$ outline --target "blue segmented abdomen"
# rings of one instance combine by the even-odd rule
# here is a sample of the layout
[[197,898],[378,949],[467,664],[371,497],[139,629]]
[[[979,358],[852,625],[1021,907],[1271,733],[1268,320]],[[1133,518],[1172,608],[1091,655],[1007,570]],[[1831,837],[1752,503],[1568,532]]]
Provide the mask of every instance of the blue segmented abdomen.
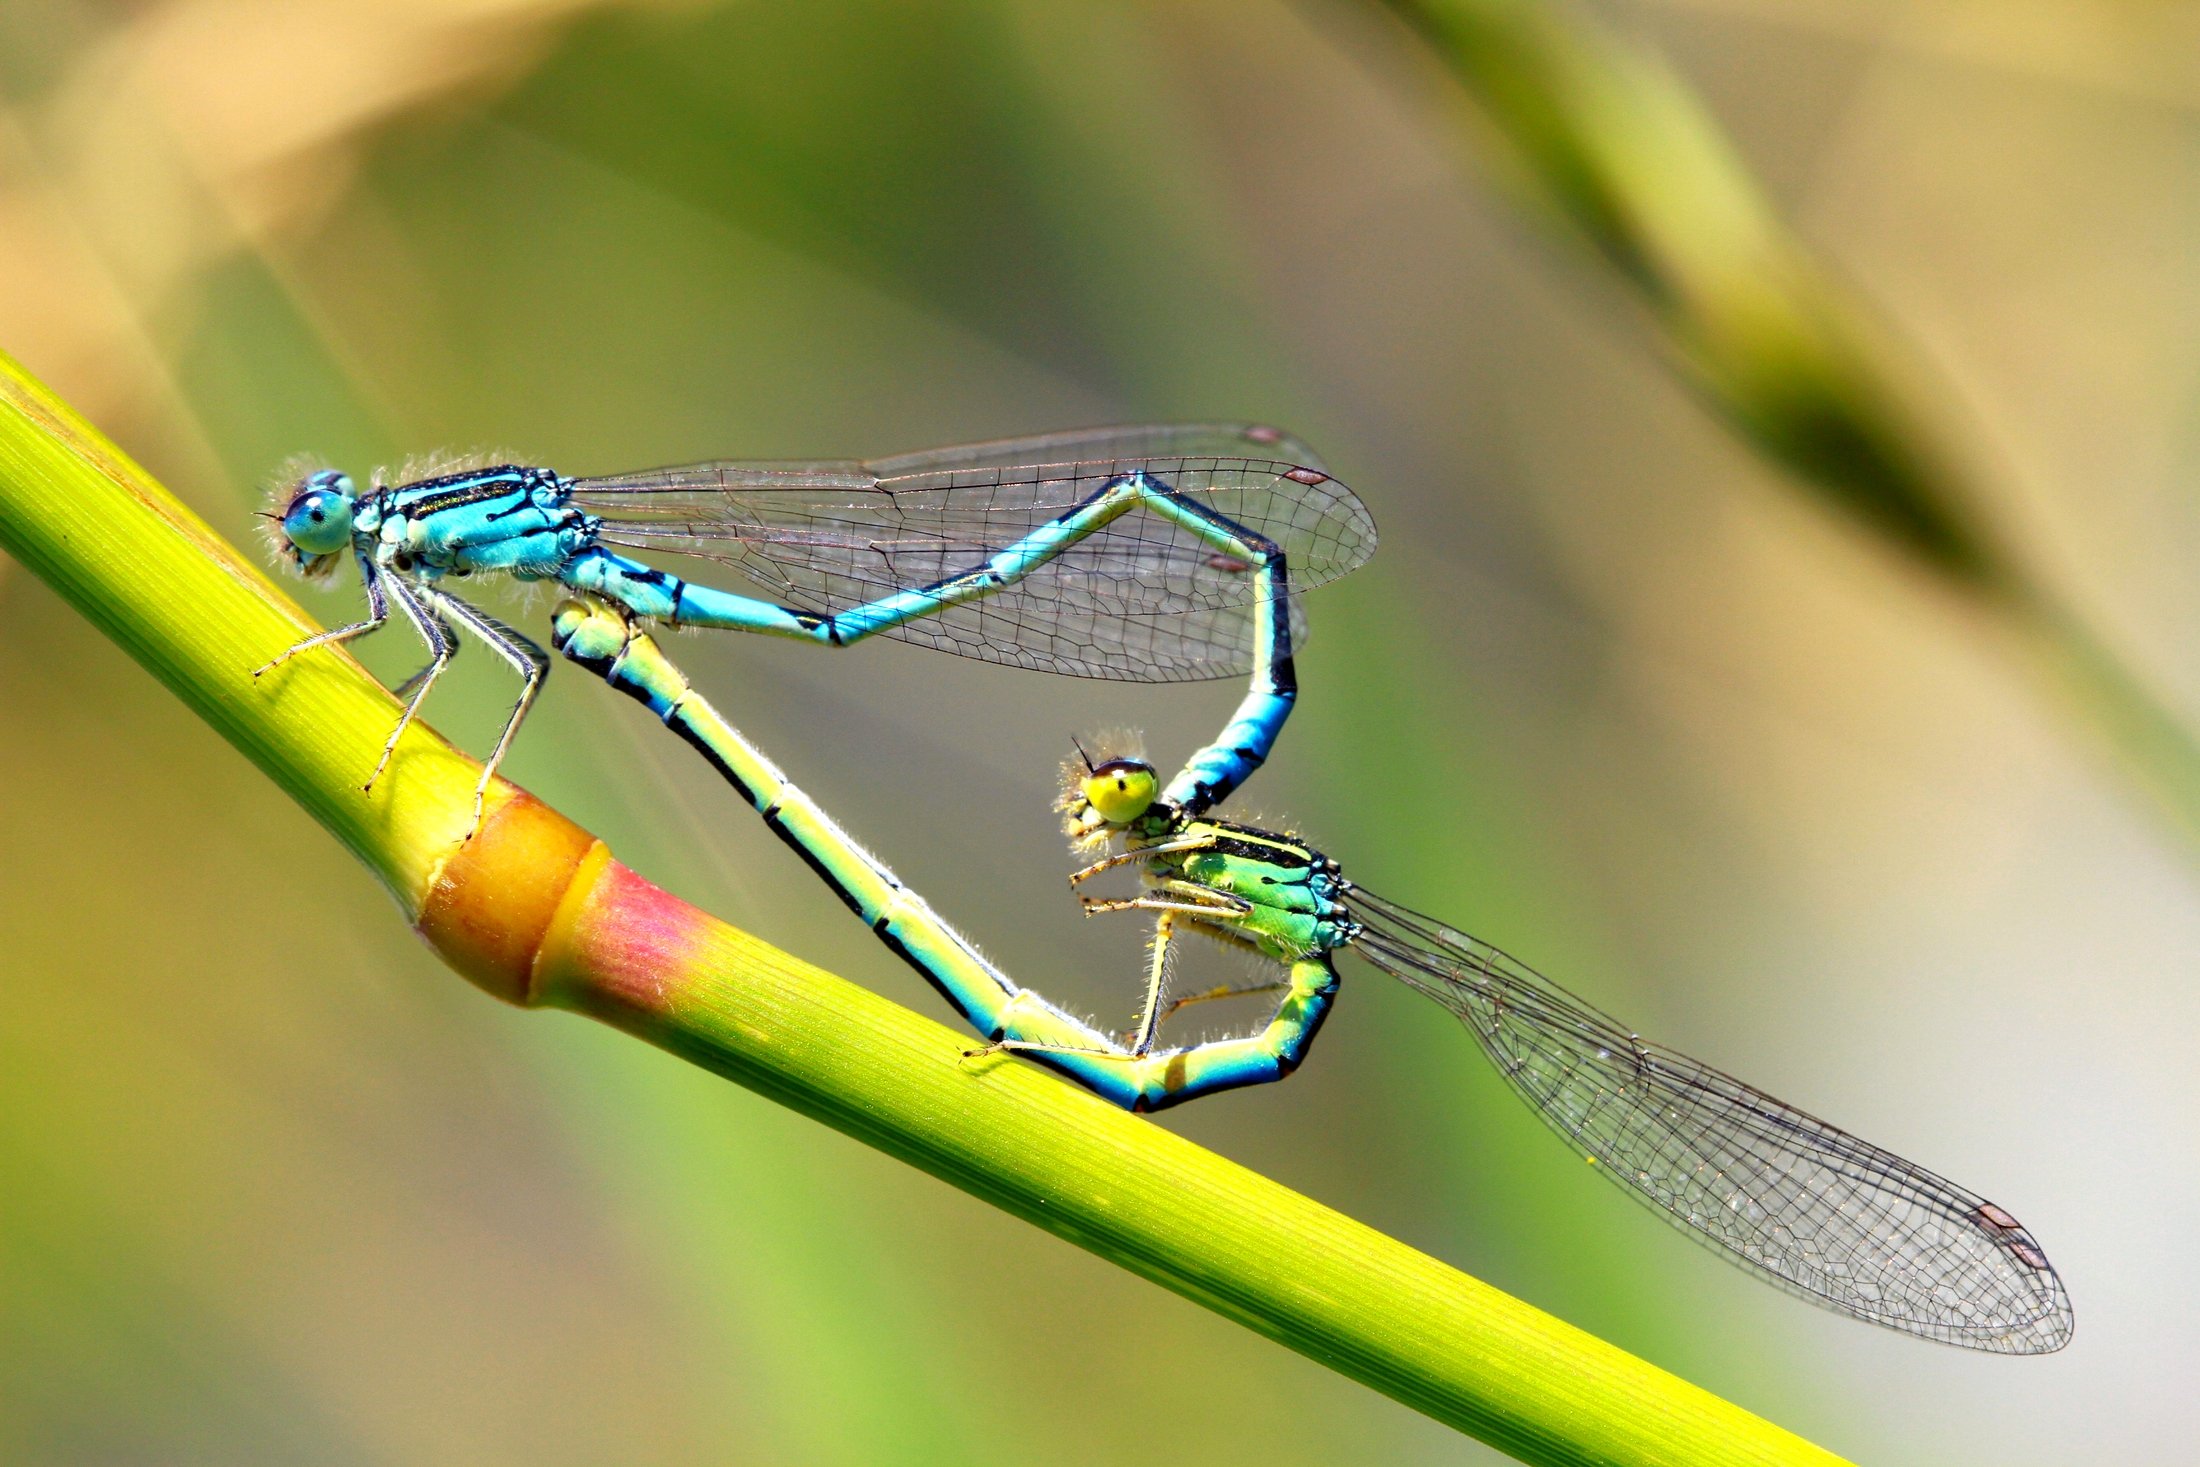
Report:
[[826,641],[826,620],[758,599],[702,586],[595,545],[571,557],[557,573],[566,585],[607,597],[638,617],[669,622],[675,625],[741,629]]
[[892,593],[834,614],[829,621],[829,641],[848,643],[923,618],[947,607],[987,597],[1019,580],[1089,534],[1093,528],[1121,517],[1149,490],[1150,478],[1141,472],[1112,481],[1079,507],[1033,530],[973,568],[920,587]]
[[[1256,566],[1253,637],[1254,665],[1250,688],[1220,737],[1195,753],[1162,793],[1162,801],[1187,815],[1199,815],[1228,797],[1264,763],[1295,703],[1297,691],[1289,608],[1289,570],[1276,542],[1215,516],[1209,527],[1232,534]],[[1209,522],[1186,511],[1173,497],[1162,500],[1163,512],[1192,525]]]

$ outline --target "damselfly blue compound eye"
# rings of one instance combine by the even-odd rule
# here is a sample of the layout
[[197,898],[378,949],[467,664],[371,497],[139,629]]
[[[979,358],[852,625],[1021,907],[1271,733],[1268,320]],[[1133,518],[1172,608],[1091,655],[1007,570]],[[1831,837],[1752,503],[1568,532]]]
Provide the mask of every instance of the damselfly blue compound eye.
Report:
[[284,511],[281,522],[284,535],[301,553],[311,556],[329,555],[342,551],[350,542],[354,513],[355,496],[351,479],[340,471],[323,470],[306,477]]

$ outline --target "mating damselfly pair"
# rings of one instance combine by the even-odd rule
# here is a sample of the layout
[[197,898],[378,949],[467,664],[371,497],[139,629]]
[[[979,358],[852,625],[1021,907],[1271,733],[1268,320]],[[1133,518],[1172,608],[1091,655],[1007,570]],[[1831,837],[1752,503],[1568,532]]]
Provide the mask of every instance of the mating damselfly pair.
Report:
[[[1843,1313],[1932,1339],[2007,1354],[2057,1350],[2072,1332],[2068,1295],[2033,1237],[1998,1205],[1694,1060],[1649,1042],[1493,947],[1354,886],[1334,862],[1291,836],[1210,816],[1269,755],[1294,699],[1300,594],[1359,566],[1376,544],[1372,517],[1302,444],[1273,428],[1225,424],[1106,429],[945,449],[871,462],[707,464],[584,479],[518,464],[450,465],[358,491],[347,475],[323,468],[286,481],[274,540],[293,565],[323,574],[349,555],[365,583],[367,618],[300,642],[287,656],[376,630],[395,607],[429,645],[381,764],[467,633],[520,672],[523,690],[484,770],[476,807],[550,666],[534,642],[458,596],[453,581],[497,574],[563,586],[551,640],[563,655],[641,700],[702,753],[886,943],[939,989],[995,1051],[1028,1056],[1121,1105],[1147,1111],[1288,1075],[1304,1058],[1337,994],[1336,954],[1351,949],[1463,1020],[1508,1082],[1578,1152],[1669,1221],[1772,1282]],[[758,631],[840,647],[880,633],[1012,666],[1147,683],[1249,674],[1251,686],[1222,732],[1166,781],[1140,754],[1112,749],[1073,765],[1063,805],[1074,848],[1095,855],[1071,884],[1128,865],[1144,879],[1138,896],[1084,901],[1087,912],[1152,912],[1156,934],[1138,1023],[1120,1037],[1087,1023],[1012,981],[848,835],[690,687],[645,628],[650,623]],[[1172,1048],[1160,1044],[1162,1022],[1185,1005],[1249,994],[1279,994],[1272,1018],[1254,1034]],[[1275,977],[1172,999],[1171,956],[1188,933],[1254,954]],[[735,572],[775,601],[689,580],[626,552],[675,554]]]

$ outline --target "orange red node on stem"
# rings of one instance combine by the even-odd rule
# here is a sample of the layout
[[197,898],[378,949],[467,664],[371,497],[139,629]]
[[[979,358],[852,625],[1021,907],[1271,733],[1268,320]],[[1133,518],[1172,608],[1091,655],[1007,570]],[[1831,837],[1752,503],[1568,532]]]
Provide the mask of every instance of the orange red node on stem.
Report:
[[413,928],[455,970],[496,997],[527,1007],[549,1002],[556,990],[576,984],[615,996],[625,1008],[659,1010],[679,975],[689,972],[699,938],[715,920],[646,881],[612,857],[607,847],[591,833],[522,790],[491,807],[478,831],[446,860],[432,879]]

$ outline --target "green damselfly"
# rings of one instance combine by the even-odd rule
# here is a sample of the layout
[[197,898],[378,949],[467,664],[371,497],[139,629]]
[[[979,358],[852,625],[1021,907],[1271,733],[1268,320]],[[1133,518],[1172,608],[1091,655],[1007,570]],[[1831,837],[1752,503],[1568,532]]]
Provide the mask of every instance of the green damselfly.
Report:
[[[1049,1067],[1113,1102],[1142,1112],[1285,1077],[1303,1060],[1337,993],[1336,954],[1349,948],[1438,1002],[1468,1024],[1509,1084],[1577,1151],[1676,1226],[1772,1283],[1844,1314],[1934,1340],[1997,1353],[2046,1353],[2068,1343],[2073,1317],[2063,1285],[2034,1238],[2000,1206],[1688,1057],[1649,1042],[1493,947],[1352,885],[1335,862],[1289,835],[1204,817],[1172,804],[1152,764],[1123,756],[1071,764],[1062,810],[1078,849],[1116,848],[1072,875],[1073,886],[1114,867],[1137,866],[1150,888],[1137,897],[1087,900],[1087,911],[1154,911],[1158,923],[1140,1019],[1127,1036],[1109,1034],[1011,981],[721,718],[619,607],[592,596],[564,602],[553,617],[560,652],[639,700],[702,752],[877,936],[935,986],[989,1043],[969,1056],[1007,1050]],[[1171,961],[1180,931],[1201,935],[1281,967],[1278,978],[1169,999]],[[1269,992],[1282,995],[1270,1020],[1255,1034],[1169,1049],[1158,1042],[1162,1020],[1190,1004]]]
[[[1585,1159],[1670,1223],[1776,1285],[1847,1315],[1942,1342],[1998,1353],[2045,1354],[2068,1344],[2074,1316],[2062,1282],[2033,1236],[1999,1205],[1720,1071],[1644,1038],[1492,945],[1346,881],[1337,862],[1288,834],[1186,813],[1169,804],[1151,764],[1115,757],[1073,772],[1064,802],[1074,847],[1116,849],[1072,874],[1073,888],[1114,867],[1136,866],[1145,888],[1136,897],[1084,899],[1086,912],[1153,911],[1157,925],[1143,1008],[1128,1048],[1150,1053],[1163,1020],[1188,1005],[1258,993],[1284,996],[1255,1047],[1298,1061],[1337,991],[1336,954],[1349,950],[1446,1008],[1467,1026],[1508,1084]],[[1173,939],[1182,930],[1208,937],[1283,968],[1283,977],[1168,998]],[[1179,1051],[1186,1067],[1210,1044]]]

